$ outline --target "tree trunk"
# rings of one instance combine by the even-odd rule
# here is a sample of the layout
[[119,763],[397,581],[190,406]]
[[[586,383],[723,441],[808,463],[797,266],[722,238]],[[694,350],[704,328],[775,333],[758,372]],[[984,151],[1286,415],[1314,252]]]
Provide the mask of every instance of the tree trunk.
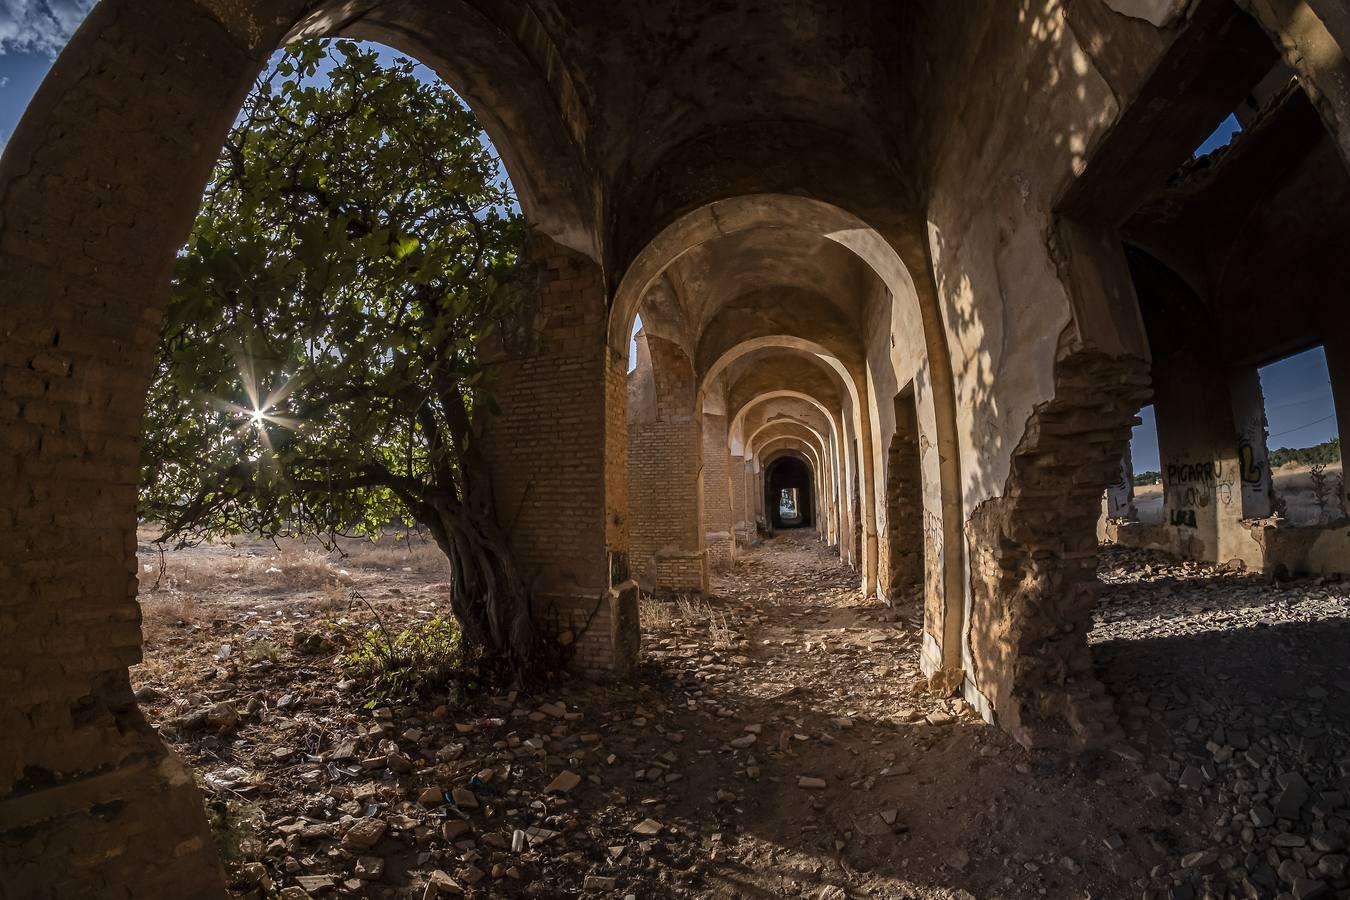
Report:
[[534,620],[531,597],[517,569],[505,537],[489,505],[432,500],[436,521],[427,523],[438,544],[450,560],[452,582],[451,605],[468,646],[481,648],[488,666],[505,669],[518,678],[529,678],[555,662],[547,657],[548,643]]

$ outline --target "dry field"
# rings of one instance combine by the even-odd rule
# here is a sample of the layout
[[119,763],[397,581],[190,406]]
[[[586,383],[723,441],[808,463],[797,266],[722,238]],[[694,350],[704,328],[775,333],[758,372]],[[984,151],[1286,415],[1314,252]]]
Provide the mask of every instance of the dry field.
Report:
[[[1326,519],[1315,502],[1310,467],[1296,464],[1288,464],[1274,471],[1274,484],[1276,493],[1286,504],[1285,516],[1293,525],[1311,525],[1324,523]],[[1148,524],[1161,524],[1163,520],[1163,497],[1162,484],[1135,486],[1135,500],[1141,522]],[[1342,464],[1338,463],[1327,466],[1325,473],[1329,485],[1336,483],[1343,473]],[[1334,509],[1335,497],[1334,488],[1327,506]]]

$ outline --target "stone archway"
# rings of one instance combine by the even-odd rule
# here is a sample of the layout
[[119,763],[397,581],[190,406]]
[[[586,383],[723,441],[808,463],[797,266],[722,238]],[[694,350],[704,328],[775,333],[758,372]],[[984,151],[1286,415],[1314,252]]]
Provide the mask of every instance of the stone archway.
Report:
[[[24,486],[4,501],[4,518],[18,529],[4,561],[12,585],[0,614],[6,633],[26,636],[8,648],[0,679],[11,685],[0,724],[0,860],[10,889],[32,897],[122,894],[141,897],[223,898],[222,874],[192,778],[143,718],[131,692],[126,668],[141,658],[134,557],[139,425],[175,253],[183,243],[226,130],[271,51],[299,28],[325,33],[343,31],[347,17],[301,16],[306,4],[182,3],[169,0],[102,0],[93,10],[41,87],[0,159],[0,278],[8,288],[1,314],[6,360],[4,420],[12,478]],[[596,348],[602,347],[606,317],[593,228],[572,188],[587,183],[565,168],[576,160],[565,144],[547,144],[566,131],[524,124],[552,103],[549,92],[488,21],[465,5],[456,33],[466,52],[432,61],[471,102],[493,84],[503,105],[487,118],[505,156],[535,173],[513,172],[538,223],[534,252],[549,267],[538,301],[546,323],[550,306],[565,302],[573,311],[589,303]],[[522,555],[541,567],[560,566],[555,583],[604,594],[610,587],[606,550],[622,547],[622,532],[607,526],[602,474],[586,546],[559,548],[526,542]],[[521,397],[539,397],[542,383],[571,397],[588,395],[598,410],[611,401],[614,363],[592,351],[567,384],[516,360],[500,372],[506,431]],[[516,454],[502,492],[518,499],[535,455],[557,461],[600,441],[603,423],[595,431]],[[372,17],[365,33],[397,46],[455,45]],[[546,324],[535,333],[534,355],[560,356],[558,327]],[[58,877],[51,872],[55,857],[68,863]],[[586,559],[584,574],[569,559]]]

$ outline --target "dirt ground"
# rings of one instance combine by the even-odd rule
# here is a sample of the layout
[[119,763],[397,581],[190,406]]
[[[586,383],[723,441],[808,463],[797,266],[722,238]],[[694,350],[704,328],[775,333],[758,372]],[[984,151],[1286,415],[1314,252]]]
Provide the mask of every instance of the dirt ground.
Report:
[[[1119,746],[1078,756],[1026,752],[957,701],[930,696],[917,669],[920,611],[860,599],[855,574],[801,530],[744,552],[707,601],[644,601],[644,665],[631,684],[564,681],[539,697],[466,692],[409,703],[372,696],[351,681],[328,634],[367,627],[372,614],[348,598],[357,590],[393,629],[444,610],[445,586],[435,551],[377,546],[333,563],[310,548],[216,547],[181,552],[168,559],[159,591],[147,590],[159,567],[153,552],[141,557],[147,660],[132,673],[147,715],[200,775],[242,896],[479,897],[962,898],[1275,897],[1277,887],[1300,897],[1347,896],[1337,793],[1350,788],[1350,684],[1334,679],[1348,652],[1346,588],[1297,582],[1276,587],[1135,552],[1107,551],[1094,649],[1125,726]],[[1305,802],[1260,825],[1293,770],[1307,780]]]
[[[1343,475],[1342,465],[1338,463],[1328,465],[1324,473],[1331,488],[1326,509],[1316,503],[1309,466],[1290,463],[1275,470],[1273,479],[1276,496],[1285,502],[1285,516],[1292,525],[1318,525],[1337,518],[1336,504],[1339,491],[1335,489]],[[1135,501],[1140,523],[1148,524],[1163,524],[1163,484],[1135,486]]]

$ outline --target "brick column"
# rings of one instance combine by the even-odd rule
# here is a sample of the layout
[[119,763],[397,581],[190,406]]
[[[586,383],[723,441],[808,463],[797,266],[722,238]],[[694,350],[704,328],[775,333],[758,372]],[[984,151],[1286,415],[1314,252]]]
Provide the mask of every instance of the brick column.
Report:
[[703,453],[702,479],[705,549],[710,567],[722,571],[730,568],[734,561],[735,551],[735,538],[730,471],[730,457],[728,443],[728,420],[726,416],[706,413],[702,417]]
[[645,589],[663,593],[701,593],[707,591],[707,565],[700,512],[701,422],[696,406],[696,385],[692,363],[676,343],[641,331],[638,335],[638,367],[628,375],[628,528],[631,569]]
[[747,464],[743,457],[737,455],[730,457],[730,478],[732,513],[732,519],[734,530],[734,539],[738,547],[746,544],[753,529],[752,516],[748,509],[747,492]]
[[635,664],[638,650],[636,585],[629,581],[627,563],[625,449],[626,365],[606,345],[608,313],[601,271],[592,260],[537,233],[530,248],[541,278],[536,296],[521,309],[519,320],[502,335],[501,345],[485,353],[485,386],[501,412],[486,418],[482,440],[492,464],[494,490],[500,516],[509,531],[515,559],[546,616],[552,617],[563,643],[575,644],[575,667],[586,673],[626,673]]

